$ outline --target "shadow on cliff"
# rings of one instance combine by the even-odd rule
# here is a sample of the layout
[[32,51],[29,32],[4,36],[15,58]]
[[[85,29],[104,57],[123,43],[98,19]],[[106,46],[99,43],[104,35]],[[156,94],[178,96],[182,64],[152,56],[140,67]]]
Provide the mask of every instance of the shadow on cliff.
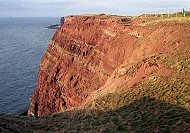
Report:
[[163,101],[152,99],[148,97],[143,98],[138,100],[128,105],[126,105],[116,110],[107,112],[101,112],[85,110],[72,111],[54,115],[54,116],[43,118],[26,117],[5,115],[0,115],[0,131],[3,132],[131,132],[129,131],[138,132],[165,132],[163,133],[170,132],[190,132],[190,112],[183,108],[178,106],[169,104]]

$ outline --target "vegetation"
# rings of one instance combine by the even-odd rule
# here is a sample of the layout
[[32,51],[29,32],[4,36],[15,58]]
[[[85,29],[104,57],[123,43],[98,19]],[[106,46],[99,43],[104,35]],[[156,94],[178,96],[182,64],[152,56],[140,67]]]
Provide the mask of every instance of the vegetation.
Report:
[[166,56],[162,56],[161,59],[167,66],[177,70],[178,74],[180,72],[182,72],[187,75],[189,75],[190,73],[190,49],[188,46],[187,48],[179,52],[174,52],[170,58]]
[[[106,95],[106,96],[96,101],[96,106],[93,108],[100,109],[100,108],[105,110],[101,112],[97,111],[90,111],[80,110],[62,113],[63,114],[57,114],[53,116],[45,118],[40,118],[16,117],[5,115],[0,115],[0,128],[2,132],[89,132],[99,132],[108,132],[106,133],[115,132],[157,132],[190,132],[190,114],[189,110],[190,108],[188,98],[189,100],[189,83],[183,82],[179,79],[174,77],[165,79],[160,77],[153,77],[149,79],[149,82],[141,84],[135,86],[128,92],[120,92]],[[179,85],[183,85],[182,91],[180,91]],[[135,88],[139,88],[138,91],[134,91]]]
[[180,15],[180,16],[175,17],[177,16],[173,16],[167,17],[168,16],[160,17],[153,17],[143,18],[144,23],[140,24],[142,26],[149,26],[154,25],[160,23],[169,23],[173,24],[180,23],[190,24],[190,17],[188,16],[184,17]]
[[[190,16],[190,11],[185,11],[185,15],[188,16]],[[179,12],[178,14],[182,16],[183,16],[183,12]]]
[[122,129],[139,132],[153,132],[151,131],[160,132],[184,132],[190,131],[190,127],[188,124],[190,116],[190,84],[189,80],[181,79],[177,77],[165,77],[167,78],[159,77],[154,77],[150,77],[146,82],[133,86],[130,90],[126,91],[109,94],[101,98],[96,100],[93,104],[89,104],[88,107],[99,110],[103,110],[105,112],[112,112],[110,119],[114,116],[115,111],[112,111],[118,109],[116,116],[121,118],[123,123],[128,123]]

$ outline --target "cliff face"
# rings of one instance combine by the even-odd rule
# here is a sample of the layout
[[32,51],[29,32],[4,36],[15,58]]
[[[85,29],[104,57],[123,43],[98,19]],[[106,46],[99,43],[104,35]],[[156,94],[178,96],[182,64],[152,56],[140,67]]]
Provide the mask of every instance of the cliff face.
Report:
[[183,24],[176,23],[168,24],[163,23],[159,24],[151,23],[145,23],[144,20],[139,18],[131,20],[130,18],[104,15],[96,15],[94,16],[71,16],[66,18],[63,26],[57,30],[49,46],[47,51],[40,64],[39,78],[37,87],[32,97],[28,114],[41,117],[46,116],[81,106],[109,93],[128,88],[144,81],[148,77],[155,75],[164,77],[172,75],[174,72],[178,76],[183,76],[183,74],[175,72],[175,68],[168,67],[167,64],[162,63],[162,57],[171,57],[174,52],[186,48],[189,42],[188,34],[190,30],[189,27]]
[[103,86],[112,73],[131,53],[133,48],[133,44],[136,38],[132,37],[129,35],[124,35],[121,31],[127,30],[131,30],[129,26],[126,25],[131,22],[122,23],[118,23],[121,21],[119,17],[110,17],[102,15],[98,16],[73,16],[67,17],[65,23],[61,28],[57,30],[49,46],[47,51],[40,64],[39,79],[37,87],[33,95],[29,111],[29,115],[46,116],[57,112],[61,112],[67,109],[80,106],[86,99],[91,92]]
[[21,116],[13,116],[0,114],[0,132],[83,132],[160,132],[190,132],[190,34],[190,17],[176,17],[176,15],[169,17],[168,16],[156,17],[153,15],[145,18],[146,15],[130,19],[126,17],[111,16],[105,15],[96,15],[92,16],[79,16],[67,17],[64,25],[56,32],[40,65],[39,78],[38,85],[32,97],[28,114],[41,117],[46,116],[50,117],[40,118]]

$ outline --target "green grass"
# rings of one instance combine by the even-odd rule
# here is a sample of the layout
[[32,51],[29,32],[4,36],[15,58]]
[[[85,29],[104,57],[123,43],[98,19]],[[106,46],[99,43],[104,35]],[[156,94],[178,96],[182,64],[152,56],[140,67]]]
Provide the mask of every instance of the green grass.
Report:
[[[122,114],[121,118],[125,119],[129,122],[130,120],[130,125],[128,125],[130,128],[138,132],[149,132],[155,130],[156,126],[160,127],[156,130],[167,132],[175,131],[179,131],[183,129],[177,128],[184,124],[184,128],[189,130],[190,128],[188,124],[190,116],[189,112],[190,110],[190,82],[184,80],[177,77],[169,77],[165,78],[161,77],[150,77],[147,82],[142,83],[135,86],[129,91],[109,94],[95,101],[96,105],[91,108],[95,109],[99,109],[97,110],[103,109],[104,112],[110,112],[117,109],[118,114]],[[129,128],[125,126],[121,126],[118,130],[128,130]],[[112,113],[112,117],[117,115]],[[125,110],[119,110],[125,107]],[[88,107],[92,107],[89,104]]]
[[164,16],[166,17],[150,17],[145,19],[144,17],[143,21],[144,19],[144,23],[139,25],[144,26],[150,26],[155,25],[161,23],[169,24],[167,23],[174,24],[178,24],[176,23],[185,24],[190,24],[190,18],[189,16],[185,17],[179,16],[180,17],[176,17],[172,15],[173,16],[168,17]]
[[[150,97],[158,100],[162,100],[167,102],[171,104],[175,104],[182,107],[187,108],[185,109],[190,110],[190,80],[185,80],[174,76],[170,77],[161,77],[151,76],[153,77],[149,77],[147,81],[143,83],[136,85],[126,92],[111,93],[95,101],[95,107],[93,104],[93,108],[100,110],[107,111],[115,109],[131,103],[138,99],[140,99],[144,97]],[[91,103],[90,105],[87,105],[87,107],[92,107]]]
[[[186,11],[186,16],[190,16],[190,11]],[[181,12],[180,11],[179,15],[183,16],[183,13]]]
[[[0,115],[0,128],[2,132],[50,132],[54,133],[59,132],[80,132],[97,133],[102,132],[111,133],[136,132],[134,133],[149,132],[190,132],[190,126],[189,124],[190,120],[190,113],[185,109],[181,107],[176,105],[170,104],[164,101],[158,100],[148,97],[143,97],[143,98],[136,100],[129,104],[123,106],[114,110],[103,112],[98,112],[90,114],[87,114],[85,110],[77,112],[78,111],[73,111],[55,115],[50,117],[44,118],[19,117],[17,117],[6,115]],[[64,116],[68,116],[67,118]]]

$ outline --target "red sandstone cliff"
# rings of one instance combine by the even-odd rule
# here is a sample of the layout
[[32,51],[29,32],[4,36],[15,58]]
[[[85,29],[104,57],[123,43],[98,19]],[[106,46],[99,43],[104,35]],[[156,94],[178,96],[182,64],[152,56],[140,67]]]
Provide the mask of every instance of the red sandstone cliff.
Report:
[[[114,16],[100,15],[96,15],[94,16],[73,16],[67,17],[63,26],[57,30],[50,44],[46,53],[41,62],[40,67],[38,85],[32,97],[30,107],[28,113],[30,115],[40,116],[45,116],[83,105],[86,101],[90,101],[95,97],[114,91],[119,87],[116,86],[130,86],[143,80],[144,78],[153,74],[163,75],[170,75],[172,71],[159,62],[152,64],[145,59],[153,55],[160,54],[165,54],[170,55],[174,51],[187,46],[179,44],[188,44],[181,34],[181,30],[185,35],[190,29],[184,25],[165,25],[165,24],[150,26],[142,26],[142,19],[137,19],[131,20],[128,18]],[[136,69],[133,73],[128,73],[127,69],[123,66],[127,65],[129,66],[138,61],[143,61]],[[175,45],[170,45],[174,36],[178,40],[184,40]]]
[[104,16],[79,16],[67,17],[64,25],[59,29],[57,31],[52,39],[47,51],[40,64],[39,79],[37,87],[32,97],[32,100],[29,111],[29,115],[44,116],[49,115],[56,112],[61,112],[67,109],[80,106],[86,99],[91,92],[103,86],[108,78],[117,67],[123,62],[124,58],[128,57],[132,51],[135,38],[128,35],[127,36],[122,33],[123,30],[131,30],[129,26],[126,26],[122,24],[119,24],[120,18],[114,17],[110,17]]

